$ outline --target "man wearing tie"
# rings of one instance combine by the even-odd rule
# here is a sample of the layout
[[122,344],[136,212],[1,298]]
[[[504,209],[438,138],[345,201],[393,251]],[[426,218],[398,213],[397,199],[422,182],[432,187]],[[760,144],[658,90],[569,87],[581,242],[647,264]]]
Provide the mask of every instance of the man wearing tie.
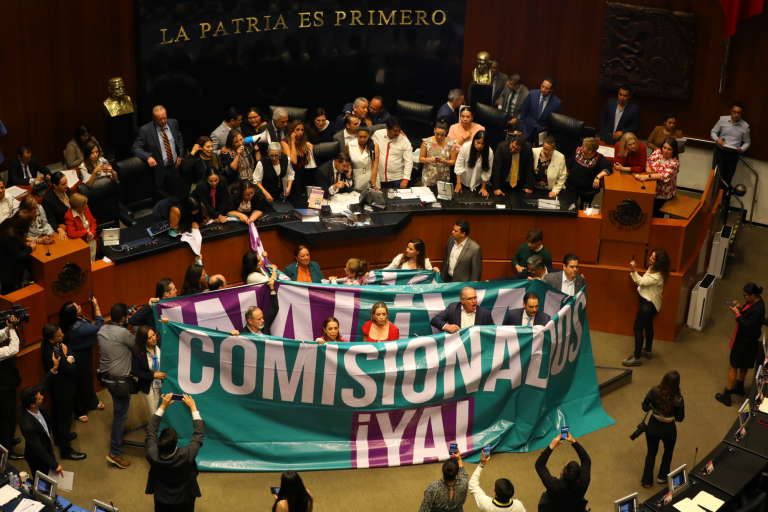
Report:
[[161,187],[173,196],[178,196],[179,167],[182,161],[184,150],[183,139],[176,120],[168,118],[165,107],[158,105],[152,109],[153,121],[144,125],[140,128],[138,136],[131,149],[132,154],[144,161],[154,169],[156,187]]
[[503,112],[509,129],[514,130],[518,130],[518,122],[521,112],[524,103],[529,94],[528,88],[522,84],[520,76],[517,74],[510,76],[506,85],[501,92],[500,95],[498,108]]
[[340,193],[352,192],[353,182],[351,164],[351,159],[349,153],[340,152],[335,159],[320,166],[317,171],[317,186],[321,188],[325,191],[325,197],[328,198]]
[[37,158],[33,156],[31,148],[27,146],[21,146],[17,152],[18,158],[11,161],[9,165],[8,174],[8,186],[23,185],[32,185],[36,182],[42,181],[45,177],[38,177],[38,173],[47,176],[51,175],[50,170],[39,162]]
[[494,154],[492,174],[492,180],[494,189],[494,195],[502,195],[513,190],[522,190],[526,193],[533,193],[533,155],[531,147],[523,136],[518,134],[510,141],[504,141],[500,142]]
[[542,311],[539,311],[539,296],[534,292],[529,292],[524,295],[523,303],[525,307],[508,311],[502,325],[507,325],[527,327],[538,326],[544,326],[549,322],[551,317]]
[[506,74],[499,72],[499,61],[496,59],[492,59],[490,69],[491,74],[492,96],[492,101],[494,106],[498,106],[500,96],[504,87],[508,80],[508,78]]
[[523,105],[520,118],[519,125],[523,135],[533,144],[538,143],[539,133],[547,131],[549,120],[551,113],[561,113],[561,100],[551,92],[555,86],[555,80],[550,77],[546,77],[542,83],[539,91],[531,91]]

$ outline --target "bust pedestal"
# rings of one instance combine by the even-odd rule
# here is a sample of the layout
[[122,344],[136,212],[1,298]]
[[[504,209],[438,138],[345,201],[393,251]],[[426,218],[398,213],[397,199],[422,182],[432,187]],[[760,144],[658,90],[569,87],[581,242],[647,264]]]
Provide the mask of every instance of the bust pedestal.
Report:
[[133,113],[129,113],[113,117],[109,115],[105,114],[105,123],[107,131],[107,146],[105,149],[108,153],[113,152],[115,159],[119,161],[128,158],[132,156],[130,150],[135,138],[135,123],[134,119],[135,113],[135,108]]

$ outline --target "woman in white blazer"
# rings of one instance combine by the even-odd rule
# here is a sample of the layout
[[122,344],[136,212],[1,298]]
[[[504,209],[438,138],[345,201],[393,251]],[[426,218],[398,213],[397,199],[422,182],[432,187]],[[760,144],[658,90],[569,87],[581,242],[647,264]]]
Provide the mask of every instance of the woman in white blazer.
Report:
[[546,137],[543,143],[543,146],[532,150],[534,162],[534,186],[540,189],[549,190],[549,197],[556,197],[563,188],[567,177],[567,169],[564,155],[555,149],[556,147],[554,137]]

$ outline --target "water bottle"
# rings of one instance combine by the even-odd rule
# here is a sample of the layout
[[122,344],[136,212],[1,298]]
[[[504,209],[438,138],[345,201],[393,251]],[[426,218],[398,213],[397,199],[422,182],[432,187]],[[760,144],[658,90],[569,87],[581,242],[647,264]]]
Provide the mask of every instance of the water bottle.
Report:
[[10,483],[13,488],[18,489],[19,489],[20,485],[20,480],[18,475],[14,473],[11,473],[10,479]]

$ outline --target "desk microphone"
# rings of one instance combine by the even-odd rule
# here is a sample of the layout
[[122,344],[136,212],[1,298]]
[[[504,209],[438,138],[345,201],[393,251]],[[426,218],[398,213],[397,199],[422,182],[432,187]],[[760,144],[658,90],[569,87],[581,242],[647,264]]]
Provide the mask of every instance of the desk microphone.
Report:
[[49,246],[48,239],[49,238],[45,237],[45,241],[46,251],[46,256],[51,256],[51,254],[49,250]]
[[695,468],[696,464],[697,455],[698,451],[698,447],[695,448],[695,453],[694,462],[692,468]]

